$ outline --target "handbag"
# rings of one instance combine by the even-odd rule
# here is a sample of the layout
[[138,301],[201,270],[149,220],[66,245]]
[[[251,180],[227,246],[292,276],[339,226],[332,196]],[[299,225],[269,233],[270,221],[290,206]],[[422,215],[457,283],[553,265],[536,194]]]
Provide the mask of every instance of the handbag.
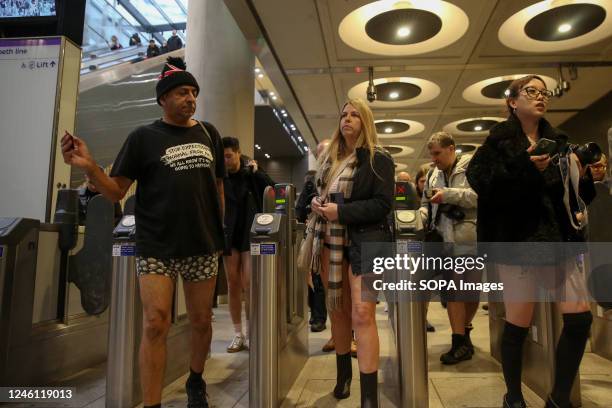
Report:
[[314,232],[316,220],[317,215],[312,212],[307,221],[305,231],[305,238],[303,239],[299,249],[297,260],[297,267],[299,271],[303,271],[310,275],[309,271],[310,271],[312,263],[312,249],[314,238]]

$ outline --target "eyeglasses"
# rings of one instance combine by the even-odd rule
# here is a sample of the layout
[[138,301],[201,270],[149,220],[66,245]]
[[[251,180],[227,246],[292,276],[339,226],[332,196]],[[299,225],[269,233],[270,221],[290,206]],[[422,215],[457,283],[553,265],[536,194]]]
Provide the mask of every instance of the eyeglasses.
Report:
[[536,99],[540,94],[545,99],[549,99],[553,96],[553,92],[549,90],[545,89],[540,89],[533,87],[527,87],[523,89],[522,88],[521,92],[524,92],[528,99]]

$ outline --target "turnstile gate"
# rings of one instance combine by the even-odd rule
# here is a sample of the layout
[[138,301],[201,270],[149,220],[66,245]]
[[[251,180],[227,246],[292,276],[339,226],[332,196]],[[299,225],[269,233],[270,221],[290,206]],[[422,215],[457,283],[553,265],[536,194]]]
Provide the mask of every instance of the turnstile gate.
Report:
[[[135,239],[135,216],[126,214],[114,230],[112,285],[112,294],[110,308],[106,390],[106,407],[129,408],[137,406],[142,399],[140,383],[138,358],[140,341],[142,334],[142,306],[138,290],[135,259],[136,252]],[[179,317],[177,311],[177,289],[179,285],[178,280],[175,289],[174,306],[172,316],[172,323],[167,339],[167,359],[163,385],[167,385],[183,375],[189,368],[190,335],[191,333],[187,316]]]
[[[261,213],[256,215],[251,228],[251,254],[253,258],[253,272],[251,280],[250,358],[249,407],[262,408],[278,407],[286,396],[308,359],[308,331],[306,278],[300,275],[295,263],[296,255],[295,248],[299,246],[301,228],[297,224],[293,213],[295,194],[291,184],[278,184],[273,188],[266,191],[265,196],[269,199],[274,191],[274,212]],[[270,210],[271,204],[264,202],[264,210]]]
[[[398,291],[389,295],[385,295],[389,309],[389,317],[394,336],[393,355],[390,370],[385,370],[386,381],[397,385],[395,396],[397,406],[404,408],[427,408],[429,403],[428,388],[427,345],[426,330],[426,303],[417,295],[410,291]],[[423,236],[423,225],[414,190],[409,183],[397,182],[396,187],[396,209],[393,213],[394,234],[397,254],[414,254],[418,257],[421,253]],[[395,271],[384,279],[398,282],[412,279],[409,273],[405,271]]]

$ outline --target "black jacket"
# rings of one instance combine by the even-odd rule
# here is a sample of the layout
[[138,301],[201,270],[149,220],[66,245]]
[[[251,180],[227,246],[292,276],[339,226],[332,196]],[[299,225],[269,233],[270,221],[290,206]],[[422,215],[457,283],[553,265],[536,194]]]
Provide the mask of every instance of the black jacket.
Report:
[[[519,120],[512,114],[508,120],[494,126],[484,143],[475,153],[467,170],[467,177],[470,185],[478,195],[477,234],[479,242],[562,242],[583,240],[582,233],[573,230],[563,201],[564,189],[558,165],[553,160],[544,172],[539,172],[531,161],[527,152],[529,141],[523,131]],[[556,141],[560,152],[566,151],[568,136],[561,131],[552,127],[545,119],[541,119],[539,125],[540,137]],[[579,188],[580,197],[588,205],[595,195],[592,177],[587,170],[587,175],[581,178]]]
[[[345,199],[344,204],[338,204],[338,223],[346,225],[351,243],[349,249],[349,257],[354,275],[362,273],[362,269],[368,272],[369,267],[361,268],[361,251],[363,243],[372,242],[390,242],[392,237],[387,217],[392,207],[395,183],[394,178],[395,169],[394,162],[389,153],[381,149],[376,149],[371,165],[369,152],[363,148],[358,148],[356,152],[357,162],[350,199]],[[366,258],[370,258],[376,254],[368,252]],[[386,248],[379,247],[381,251]],[[377,248],[372,250],[378,252]]]
[[180,49],[184,46],[183,45],[181,38],[177,35],[178,36],[170,36],[167,40],[167,52],[170,52],[175,50]]
[[[263,197],[266,186],[274,186],[274,182],[261,168],[254,172],[242,163],[239,171],[239,175],[243,180],[245,188],[244,194],[240,197],[236,197],[232,183],[231,178],[227,176],[224,180],[225,208],[225,222],[226,234],[234,231],[236,224],[244,221],[247,234],[255,214],[262,211],[263,207]],[[238,219],[239,214],[244,214],[244,220]]]

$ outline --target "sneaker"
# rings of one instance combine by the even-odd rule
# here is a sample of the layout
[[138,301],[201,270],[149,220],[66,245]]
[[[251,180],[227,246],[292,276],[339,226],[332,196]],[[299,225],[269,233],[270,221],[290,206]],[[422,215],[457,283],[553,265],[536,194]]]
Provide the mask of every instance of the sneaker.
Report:
[[201,384],[194,383],[190,384],[189,381],[186,385],[186,392],[188,400],[187,408],[209,408],[209,405],[207,399],[208,396],[206,392],[206,383],[202,380]]
[[245,338],[245,336],[241,334],[236,334],[233,339],[229,346],[227,348],[227,352],[230,353],[234,353],[239,352],[246,349]]
[[354,338],[351,342],[350,352],[352,357],[355,358],[357,358],[357,344]]
[[333,337],[328,340],[328,342],[322,347],[322,351],[325,352],[330,352],[335,350],[335,342],[333,338]]
[[448,352],[441,355],[440,360],[443,364],[448,365],[453,365],[463,361],[471,359],[473,354],[467,344],[465,340],[465,336],[453,334],[452,345],[451,349]]
[[312,323],[310,327],[311,332],[320,332],[326,329],[326,325],[324,321],[316,321]]

